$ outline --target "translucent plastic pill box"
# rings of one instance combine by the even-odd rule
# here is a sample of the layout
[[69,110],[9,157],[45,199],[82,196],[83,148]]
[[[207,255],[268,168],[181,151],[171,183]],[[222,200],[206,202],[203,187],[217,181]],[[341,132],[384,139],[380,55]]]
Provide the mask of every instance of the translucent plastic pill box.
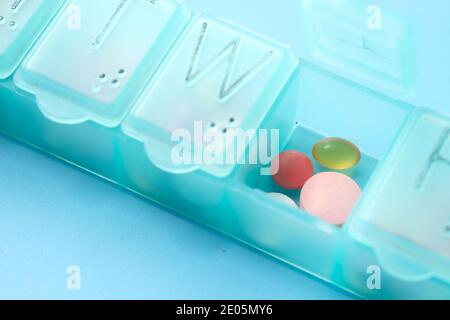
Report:
[[[383,21],[388,27],[375,32],[366,26],[366,8],[354,1],[298,1],[305,39],[311,51],[312,60],[299,59],[288,46],[224,19],[193,11],[176,0],[45,0],[0,1],[0,130],[68,162],[120,185],[164,206],[209,226],[296,267],[366,298],[382,299],[409,298],[450,298],[450,115],[408,103],[416,84],[414,30],[405,18],[387,15]],[[355,142],[363,153],[360,164],[349,173],[364,192],[344,226],[334,226],[270,197],[269,192],[283,192],[264,171],[264,164],[235,164],[174,163],[172,132],[180,127],[195,135],[196,123],[215,128],[224,136],[232,128],[277,130],[282,150],[298,150],[310,155],[313,146],[320,138],[335,136]],[[253,135],[239,158],[252,152]],[[380,286],[375,279],[378,273],[382,278]],[[191,157],[195,159],[197,151],[193,147]]]

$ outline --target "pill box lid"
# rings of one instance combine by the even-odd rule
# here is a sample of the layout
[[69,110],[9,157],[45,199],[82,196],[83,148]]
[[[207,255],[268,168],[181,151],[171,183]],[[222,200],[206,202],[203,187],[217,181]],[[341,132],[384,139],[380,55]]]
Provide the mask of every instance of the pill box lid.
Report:
[[91,1],[86,0],[66,1],[60,12],[50,24],[14,75],[14,83],[18,88],[35,96],[37,105],[42,113],[49,119],[57,123],[70,125],[93,121],[108,127],[117,127],[149,78],[154,73],[180,32],[190,19],[191,13],[186,7],[176,0],[153,1],[104,0]]
[[306,40],[310,58],[322,67],[399,100],[408,101],[415,95],[417,71],[415,51],[416,42],[414,29],[406,17],[401,17],[394,15],[382,8],[364,1],[336,0],[299,0],[302,26],[301,34]]
[[447,194],[450,183],[450,119],[424,108],[417,108],[406,123],[388,155],[382,161],[363,193],[362,197],[345,227],[352,238],[372,248],[380,267],[396,278],[407,282],[426,281],[434,278],[450,284],[450,199]]
[[44,29],[65,2],[62,0],[44,1],[46,0],[25,1],[0,1],[0,80],[10,77]]
[[[450,120],[429,110],[417,108],[410,120],[404,124],[399,137],[387,156],[374,174],[350,220],[344,227],[354,239],[372,249],[381,268],[397,279],[407,282],[434,279],[450,283],[450,222],[448,214],[450,205],[447,194],[450,183],[450,170],[443,167],[446,163],[440,161],[435,168],[427,167],[435,157],[450,159]],[[398,100],[415,103],[418,70],[416,30],[409,19],[372,4],[368,1],[334,0],[299,0],[301,11],[302,29],[301,34],[306,40],[309,58],[325,69]],[[427,189],[419,190],[416,184],[425,168],[432,170],[433,178],[428,180]],[[442,148],[444,155],[438,155],[437,148]]]

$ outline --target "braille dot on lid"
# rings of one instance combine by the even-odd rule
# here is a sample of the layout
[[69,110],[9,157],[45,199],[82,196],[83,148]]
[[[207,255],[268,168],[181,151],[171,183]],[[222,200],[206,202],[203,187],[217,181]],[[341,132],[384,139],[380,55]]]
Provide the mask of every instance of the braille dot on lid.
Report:
[[315,145],[313,149],[313,155],[314,157],[320,165],[326,168],[334,170],[344,170],[349,169],[355,166],[360,162],[361,158],[361,153],[357,146],[350,142],[346,140],[339,138],[329,138],[318,141]]
[[125,70],[123,69],[119,69],[118,72],[119,77],[124,77],[126,74]]
[[444,232],[446,233],[444,234],[448,237],[450,237],[450,225],[447,225]]
[[113,79],[111,82],[111,84],[113,88],[117,88],[120,84],[119,80],[117,79]]
[[106,74],[103,73],[99,75],[99,79],[101,82],[105,82],[107,81],[107,77]]
[[15,21],[11,21],[9,24],[10,29],[12,30],[16,30],[17,28],[17,23]]

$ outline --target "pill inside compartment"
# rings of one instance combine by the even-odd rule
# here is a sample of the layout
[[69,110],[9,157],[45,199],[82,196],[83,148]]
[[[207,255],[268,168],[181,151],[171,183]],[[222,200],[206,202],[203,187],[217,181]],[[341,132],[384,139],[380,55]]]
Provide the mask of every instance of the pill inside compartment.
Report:
[[[298,78],[294,90],[298,90],[298,94],[287,95],[282,104],[293,104],[297,106],[296,114],[292,118],[292,130],[290,135],[281,141],[280,152],[288,150],[296,150],[308,155],[315,165],[315,173],[326,172],[340,172],[352,178],[362,190],[362,194],[385,156],[389,153],[392,144],[412,111],[410,106],[382,95],[350,80],[338,76],[304,60],[300,65]],[[323,269],[327,264],[331,268],[333,258],[337,251],[336,243],[352,218],[354,211],[343,226],[335,226],[314,217],[299,207],[300,190],[286,190],[275,183],[271,176],[261,174],[263,166],[246,164],[240,167],[234,177],[240,189],[241,197],[234,205],[247,214],[243,215],[242,226],[253,240],[263,247],[265,246],[303,265],[307,265],[318,256],[324,261]],[[330,170],[319,165],[313,157],[312,151],[315,144],[322,139],[329,137],[339,137],[353,142],[361,151],[361,160],[353,169],[342,171]],[[281,201],[271,194],[280,193],[288,196],[299,206],[295,209],[286,201]],[[265,127],[274,129],[270,117],[266,120]],[[307,248],[297,249],[305,243],[309,244]],[[292,255],[297,250],[298,256]],[[323,272],[331,272],[330,269]]]

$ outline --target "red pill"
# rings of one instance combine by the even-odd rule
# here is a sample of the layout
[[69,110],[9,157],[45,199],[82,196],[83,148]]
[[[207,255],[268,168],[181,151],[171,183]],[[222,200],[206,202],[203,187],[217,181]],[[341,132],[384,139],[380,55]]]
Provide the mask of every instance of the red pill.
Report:
[[273,159],[271,167],[271,171],[272,177],[276,183],[282,187],[282,188],[292,190],[302,188],[306,182],[308,180],[314,175],[314,167],[312,162],[308,156],[301,152],[289,150],[291,151],[286,151],[280,154]]

